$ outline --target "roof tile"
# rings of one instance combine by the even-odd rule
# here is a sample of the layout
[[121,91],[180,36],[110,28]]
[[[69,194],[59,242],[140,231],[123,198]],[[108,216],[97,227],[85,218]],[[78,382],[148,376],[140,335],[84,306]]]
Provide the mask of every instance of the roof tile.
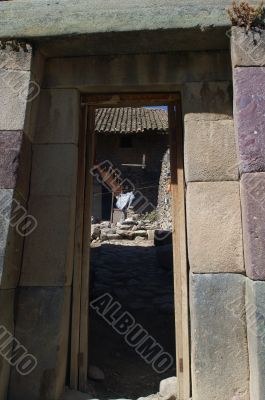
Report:
[[141,107],[137,108],[127,107],[125,108],[102,108],[96,110],[96,133],[109,134],[117,133],[122,134],[150,133],[155,132],[163,134],[168,133],[168,115],[166,110],[160,109],[154,109]]

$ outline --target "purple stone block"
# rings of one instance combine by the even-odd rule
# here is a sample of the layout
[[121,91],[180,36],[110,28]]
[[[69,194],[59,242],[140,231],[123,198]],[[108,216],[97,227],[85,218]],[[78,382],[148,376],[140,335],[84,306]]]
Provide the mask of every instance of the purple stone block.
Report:
[[0,189],[17,189],[23,196],[27,196],[29,180],[31,156],[30,143],[22,131],[0,131]]
[[261,67],[244,67],[234,69],[234,92],[235,100],[234,104],[235,110],[235,126],[236,126],[240,163],[239,168],[242,173],[247,172],[254,172],[265,171],[265,68]]
[[244,251],[246,272],[248,277],[254,280],[265,280],[265,173],[261,172],[259,173],[250,173],[242,175],[241,184],[241,191],[242,213],[243,229]]

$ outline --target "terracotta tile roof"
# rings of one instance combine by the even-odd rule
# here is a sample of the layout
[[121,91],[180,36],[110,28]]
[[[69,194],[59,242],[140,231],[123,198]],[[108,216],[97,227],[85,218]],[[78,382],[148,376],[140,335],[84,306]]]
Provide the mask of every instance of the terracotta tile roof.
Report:
[[96,133],[109,134],[117,133],[122,134],[151,133],[155,132],[163,134],[168,133],[168,116],[167,111],[160,109],[134,108],[129,107],[125,108],[107,108],[97,109],[96,114]]

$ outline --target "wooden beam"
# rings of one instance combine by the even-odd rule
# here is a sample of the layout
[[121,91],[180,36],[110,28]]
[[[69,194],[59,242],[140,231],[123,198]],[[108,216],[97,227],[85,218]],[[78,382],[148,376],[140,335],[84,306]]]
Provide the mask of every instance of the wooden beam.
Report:
[[180,229],[180,253],[181,262],[180,266],[181,280],[180,284],[181,288],[182,319],[182,338],[183,344],[182,348],[183,352],[183,384],[184,400],[189,399],[191,395],[190,366],[190,343],[189,320],[189,295],[188,291],[189,277],[188,265],[187,248],[186,212],[186,198],[184,167],[184,150],[182,118],[181,101],[179,100],[175,109],[176,114],[177,138],[177,161],[178,179],[179,205],[177,209],[178,210]]
[[79,367],[79,390],[86,392],[87,390],[88,356],[88,337],[89,331],[88,327],[89,323],[89,282],[90,260],[90,249],[91,227],[91,215],[93,191],[92,189],[93,185],[93,177],[90,171],[93,165],[94,160],[95,128],[95,110],[93,106],[89,106],[88,109],[87,120],[86,143],[86,161],[85,184],[84,211],[83,232],[82,272],[81,295],[80,335],[80,349],[79,358],[80,362]]
[[173,248],[174,270],[174,286],[175,308],[176,342],[177,375],[178,379],[178,400],[188,400],[190,397],[190,362],[189,339],[189,322],[188,299],[188,273],[187,262],[186,239],[185,191],[185,185],[183,159],[183,143],[181,107],[180,100],[174,105],[169,105],[169,112],[170,149],[171,171],[172,208],[173,223]]
[[73,283],[72,298],[72,311],[71,334],[71,344],[70,367],[70,388],[77,390],[78,388],[79,350],[80,328],[80,312],[81,290],[81,274],[82,262],[83,240],[83,226],[84,204],[85,178],[85,159],[86,155],[85,138],[87,114],[87,107],[82,107],[80,114],[78,154],[78,167],[77,186],[76,209],[75,236],[74,257]]

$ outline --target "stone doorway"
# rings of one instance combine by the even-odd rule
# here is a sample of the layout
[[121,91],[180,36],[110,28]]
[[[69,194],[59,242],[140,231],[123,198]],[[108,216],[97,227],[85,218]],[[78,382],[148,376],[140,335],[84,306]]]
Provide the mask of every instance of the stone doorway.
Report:
[[[182,93],[185,136],[185,174],[187,189],[187,226],[189,254],[192,363],[192,389],[194,399],[235,397],[248,398],[249,374],[252,393],[263,393],[261,368],[263,357],[261,338],[250,334],[253,326],[257,328],[260,319],[253,315],[248,303],[262,309],[264,282],[254,282],[257,278],[263,280],[263,270],[251,270],[257,262],[255,247],[263,248],[263,235],[259,241],[252,235],[253,229],[261,229],[264,213],[259,209],[260,216],[253,220],[257,191],[264,178],[258,165],[254,165],[252,156],[262,164],[260,135],[253,141],[253,131],[258,131],[262,90],[261,68],[242,63],[244,58],[235,56],[231,71],[231,58],[227,50],[167,52],[163,46],[158,54],[123,54],[88,55],[87,49],[77,52],[59,55],[57,47],[45,61],[37,46],[34,53],[18,54],[19,69],[9,62],[5,65],[14,77],[24,76],[25,82],[36,74],[41,88],[40,99],[31,106],[5,86],[1,123],[1,142],[4,147],[4,161],[1,165],[1,182],[3,194],[9,193],[14,199],[21,190],[30,214],[38,220],[38,228],[21,244],[21,239],[8,228],[2,231],[5,244],[1,284],[2,321],[21,343],[39,360],[38,366],[29,376],[22,376],[6,363],[1,372],[1,395],[4,399],[7,393],[12,400],[47,398],[59,399],[64,389],[68,345],[69,335],[70,302],[72,291],[75,215],[77,150],[83,148],[78,139],[80,93],[105,93],[165,91]],[[185,256],[185,229],[176,232],[175,281],[177,332],[177,363],[180,399],[190,398],[187,364],[189,358],[187,308],[187,280]],[[87,334],[83,334],[88,320],[78,321],[71,323],[82,345],[71,355],[77,366],[78,378],[86,379]],[[182,161],[176,165],[175,193],[177,218],[183,222],[174,226],[183,226],[184,197],[182,187],[178,191],[178,183],[183,183]],[[83,109],[90,110],[103,100],[99,96],[94,100],[82,98]],[[235,128],[233,121],[232,94],[232,70],[234,75],[235,115]],[[82,295],[82,304],[82,316],[87,319],[87,312],[83,312],[87,305],[86,297]],[[246,312],[248,318],[234,318],[237,310]],[[25,168],[22,141],[29,151]],[[107,102],[113,102],[113,97],[120,100],[123,96],[104,96]],[[252,112],[246,114],[244,106],[250,104]],[[76,262],[75,258],[74,290],[78,285],[76,279]],[[174,148],[183,148],[174,137]],[[28,188],[21,187],[20,173]],[[248,85],[249,77],[254,77],[255,85]],[[254,147],[248,148],[249,136]],[[84,132],[89,130],[84,126],[80,131]],[[88,277],[79,282],[88,283]],[[89,293],[85,286],[81,292]],[[238,143],[240,152],[235,152]]]

